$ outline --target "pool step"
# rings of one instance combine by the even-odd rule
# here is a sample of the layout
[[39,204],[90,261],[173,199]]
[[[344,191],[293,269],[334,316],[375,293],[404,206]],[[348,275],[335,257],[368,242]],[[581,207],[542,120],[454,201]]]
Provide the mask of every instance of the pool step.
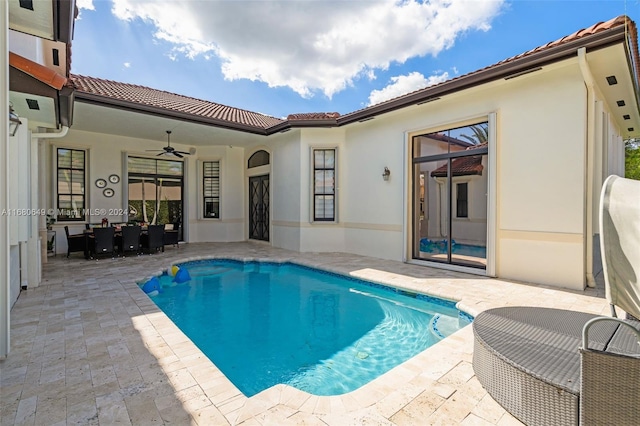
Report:
[[459,322],[458,318],[453,317],[440,314],[435,314],[431,320],[429,326],[430,331],[435,337],[439,339],[443,339],[448,336],[452,334],[460,328]]

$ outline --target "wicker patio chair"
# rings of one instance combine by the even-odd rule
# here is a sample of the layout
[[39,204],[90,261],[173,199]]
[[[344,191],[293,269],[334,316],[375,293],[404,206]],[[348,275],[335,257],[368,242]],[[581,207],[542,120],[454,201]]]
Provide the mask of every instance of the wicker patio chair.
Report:
[[164,251],[164,225],[149,225],[147,228],[147,233],[141,236],[141,246],[143,250],[150,254],[159,250]]
[[124,257],[125,252],[130,251],[140,254],[141,246],[141,226],[121,226],[121,233],[120,238],[116,237],[119,245],[119,250]]
[[69,226],[64,226],[65,233],[67,241],[67,257],[69,257],[72,252],[85,252],[86,248],[85,234],[69,234]]
[[[640,355],[637,351],[640,343],[640,322],[631,319],[640,318],[640,181],[611,176],[604,182],[600,203],[600,213],[601,249],[606,290],[606,297],[610,304],[613,318],[603,317],[591,320],[584,327],[581,351],[581,366],[580,419],[582,424],[640,425]],[[621,328],[627,328],[632,332],[625,339],[615,335],[605,351],[589,348],[588,334],[594,324],[600,322],[619,322]],[[617,318],[616,306],[626,311],[628,322]]]
[[93,231],[94,237],[92,241],[93,243],[92,252],[95,258],[101,255],[109,255],[114,256],[114,247],[115,229],[112,227],[107,227],[103,228],[94,228]]

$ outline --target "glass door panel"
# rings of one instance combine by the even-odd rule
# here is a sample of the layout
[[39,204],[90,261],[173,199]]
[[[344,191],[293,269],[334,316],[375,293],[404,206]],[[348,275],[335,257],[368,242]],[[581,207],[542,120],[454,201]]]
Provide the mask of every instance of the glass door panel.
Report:
[[[158,211],[156,223],[167,224],[180,224],[182,220],[182,179],[162,178],[157,178],[158,198]],[[182,228],[180,225],[178,229],[179,235],[179,239],[182,240]]]
[[157,188],[155,178],[151,177],[129,177],[128,187],[129,199],[128,210],[129,208],[129,221],[140,222],[146,224],[152,223],[156,210]]
[[417,185],[416,213],[414,216],[416,220],[414,228],[414,241],[418,242],[414,247],[414,258],[433,261],[444,262],[449,262],[448,250],[449,242],[449,203],[448,186],[449,182],[447,176],[433,176],[434,172],[447,168],[447,159],[416,164],[414,181]]
[[[452,183],[452,262],[458,264],[486,268],[487,213],[487,187],[488,183],[487,172],[480,175],[458,177],[454,175]],[[472,157],[465,157],[466,162],[483,165],[486,171],[486,163],[488,156],[481,155]],[[455,170],[456,164],[456,159],[452,161]]]

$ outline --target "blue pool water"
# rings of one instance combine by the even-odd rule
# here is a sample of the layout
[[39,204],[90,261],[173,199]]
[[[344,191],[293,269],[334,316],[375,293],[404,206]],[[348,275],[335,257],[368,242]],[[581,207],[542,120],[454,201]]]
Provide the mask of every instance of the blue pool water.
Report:
[[[456,254],[466,256],[476,257],[486,259],[486,246],[481,246],[457,243],[454,240],[452,246],[452,254]],[[422,252],[436,254],[443,254],[447,253],[447,240],[431,240],[424,238],[420,240],[420,251]]]
[[471,322],[471,317],[458,311],[452,302],[409,293],[376,284],[289,263],[282,264],[223,260],[208,260],[182,264],[191,277],[190,281],[178,285],[166,274],[160,277],[162,291],[151,298],[176,324],[247,397],[281,382],[316,395],[338,395],[358,388]]

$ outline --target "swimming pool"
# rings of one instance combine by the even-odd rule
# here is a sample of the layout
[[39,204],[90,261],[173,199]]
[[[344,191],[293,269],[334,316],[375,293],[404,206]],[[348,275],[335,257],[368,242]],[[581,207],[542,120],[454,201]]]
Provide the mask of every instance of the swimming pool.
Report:
[[219,259],[184,263],[178,266],[188,271],[192,280],[177,285],[168,274],[158,277],[163,291],[150,298],[247,397],[280,383],[286,384],[316,395],[339,395],[356,389],[417,354],[470,322],[472,318],[458,311],[452,302],[406,292],[377,284],[289,263],[245,262]]

